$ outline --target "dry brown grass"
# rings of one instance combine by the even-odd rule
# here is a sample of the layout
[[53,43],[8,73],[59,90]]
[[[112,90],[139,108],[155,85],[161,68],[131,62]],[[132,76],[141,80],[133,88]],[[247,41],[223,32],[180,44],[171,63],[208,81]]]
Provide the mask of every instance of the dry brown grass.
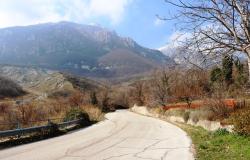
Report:
[[100,108],[96,106],[92,105],[83,105],[79,107],[81,108],[81,109],[88,114],[91,121],[100,121],[104,119],[104,114]]
[[246,106],[245,108],[242,108],[235,111],[231,116],[231,120],[234,126],[234,131],[236,131],[238,133],[245,135],[250,135],[250,106]]
[[75,92],[72,96],[69,97],[68,101],[71,106],[77,107],[85,103],[86,102],[85,97],[86,97],[83,93],[79,92]]
[[0,106],[0,115],[2,115],[6,113],[10,110],[11,105],[7,103],[1,103]]
[[233,110],[233,108],[229,108],[224,102],[222,99],[209,99],[205,104],[204,106],[207,111],[211,113],[211,116],[210,114],[209,120],[222,120],[229,117],[230,114]]
[[75,92],[74,94],[69,97],[53,98],[54,99],[49,98],[45,100],[34,100],[30,102],[17,105],[4,103],[0,104],[0,130],[14,129],[17,128],[17,123],[19,121],[20,127],[24,128],[34,126],[43,125],[47,125],[49,119],[56,123],[63,121],[63,119],[68,111],[73,107],[81,108],[85,112],[89,115],[91,121],[99,121],[103,119],[104,115],[100,107],[95,106],[89,104],[88,96],[79,92]]

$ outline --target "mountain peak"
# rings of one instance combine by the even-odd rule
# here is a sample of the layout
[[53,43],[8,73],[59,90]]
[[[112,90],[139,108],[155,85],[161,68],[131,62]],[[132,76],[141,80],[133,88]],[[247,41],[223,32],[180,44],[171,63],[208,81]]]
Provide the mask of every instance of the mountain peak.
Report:
[[[128,76],[139,73],[147,72],[147,71],[158,67],[165,63],[169,63],[170,59],[159,51],[146,48],[139,45],[132,39],[127,37],[121,37],[115,32],[99,26],[88,25],[84,25],[66,21],[61,21],[63,22],[41,24],[24,27],[16,27],[5,29],[0,29],[0,63],[20,65],[27,65],[36,66],[75,73],[87,76],[109,77],[118,76]],[[124,75],[125,72],[128,75]]]

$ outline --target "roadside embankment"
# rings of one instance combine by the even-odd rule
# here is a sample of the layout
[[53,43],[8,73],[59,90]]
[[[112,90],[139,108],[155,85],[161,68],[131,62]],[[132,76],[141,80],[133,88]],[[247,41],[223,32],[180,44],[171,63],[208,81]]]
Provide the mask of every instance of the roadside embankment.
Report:
[[177,116],[165,116],[160,114],[160,113],[153,109],[150,109],[145,106],[137,106],[135,105],[130,109],[134,112],[139,114],[156,118],[159,118],[170,122],[177,123],[175,122],[181,123],[185,123],[193,126],[200,127],[201,127],[209,131],[215,131],[219,129],[225,129],[230,132],[232,132],[233,126],[231,125],[223,125],[219,122],[218,121],[200,120],[195,121],[195,122],[191,119],[189,119],[185,121],[185,117]]

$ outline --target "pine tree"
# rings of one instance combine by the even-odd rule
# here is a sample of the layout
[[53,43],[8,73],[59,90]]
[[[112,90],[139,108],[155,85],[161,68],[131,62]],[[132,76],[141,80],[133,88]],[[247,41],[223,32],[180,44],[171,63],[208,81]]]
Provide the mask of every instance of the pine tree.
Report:
[[218,67],[217,67],[213,69],[210,74],[210,81],[213,82],[219,82],[223,80],[222,77],[222,70]]
[[233,57],[231,55],[227,55],[223,58],[222,63],[222,72],[223,78],[227,85],[229,86],[231,83],[232,85],[233,79],[232,75],[233,71]]

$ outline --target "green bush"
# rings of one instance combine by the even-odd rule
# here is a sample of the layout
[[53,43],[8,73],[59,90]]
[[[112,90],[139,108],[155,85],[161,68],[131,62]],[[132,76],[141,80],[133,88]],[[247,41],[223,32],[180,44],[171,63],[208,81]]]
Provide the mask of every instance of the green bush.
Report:
[[226,130],[228,129],[219,129],[215,131],[214,134],[215,136],[219,135],[217,136],[221,136],[229,134],[230,133]]
[[83,119],[83,121],[89,122],[90,120],[89,115],[82,110],[78,108],[72,108],[67,112],[66,113],[66,114],[64,118],[65,123],[66,121],[70,121],[78,119]]
[[245,108],[237,111],[232,115],[232,120],[234,127],[234,131],[240,134],[245,135],[250,135],[250,108],[248,107]]
[[190,112],[186,111],[183,116],[183,118],[185,122],[186,123],[187,123],[190,117]]
[[231,55],[227,55],[223,58],[222,63],[222,72],[223,78],[227,85],[228,85],[232,84],[233,80],[232,74],[233,72],[233,57]]
[[210,74],[210,80],[211,82],[215,82],[222,81],[222,70],[219,68],[217,67],[213,69]]

